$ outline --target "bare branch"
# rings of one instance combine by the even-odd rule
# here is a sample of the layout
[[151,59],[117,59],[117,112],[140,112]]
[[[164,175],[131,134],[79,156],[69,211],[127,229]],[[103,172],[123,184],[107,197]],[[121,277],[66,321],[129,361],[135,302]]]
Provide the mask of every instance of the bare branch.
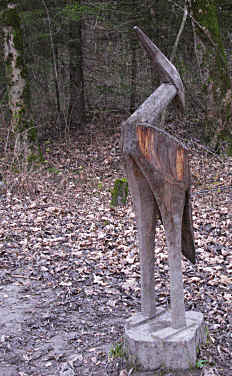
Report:
[[187,3],[185,2],[184,12],[182,20],[179,31],[177,35],[176,40],[174,44],[172,52],[170,57],[170,61],[173,62],[174,58],[175,58],[177,49],[181,35],[183,31],[187,18],[188,14]]
[[[170,60],[172,63],[176,55],[176,53],[180,39],[182,33],[184,29],[185,24],[187,19],[188,13],[187,4],[187,0],[185,2],[185,4],[184,11],[182,20],[179,31],[176,38],[171,55]],[[166,116],[166,110],[165,110],[162,115],[161,119],[161,123],[160,124],[161,128],[163,128],[165,122]]]

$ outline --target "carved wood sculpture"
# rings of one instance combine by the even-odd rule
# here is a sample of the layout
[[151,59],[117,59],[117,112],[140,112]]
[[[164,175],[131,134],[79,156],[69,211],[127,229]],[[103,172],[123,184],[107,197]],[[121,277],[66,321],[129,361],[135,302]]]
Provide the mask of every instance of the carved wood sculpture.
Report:
[[170,286],[172,327],[177,329],[186,326],[184,302],[183,280],[181,266],[181,251],[191,262],[195,264],[195,250],[194,246],[190,194],[191,178],[187,150],[179,141],[164,131],[156,127],[162,112],[174,98],[179,102],[181,108],[184,109],[184,90],[182,82],[176,69],[149,38],[136,26],[135,31],[143,46],[151,58],[154,66],[158,72],[163,83],[151,95],[122,125],[122,143],[125,168],[127,173],[129,187],[135,207],[140,254],[141,276],[141,310],[145,319],[155,317],[156,313],[154,282],[154,252],[155,230],[157,219],[161,219],[165,229],[168,251],[168,257],[170,280]]

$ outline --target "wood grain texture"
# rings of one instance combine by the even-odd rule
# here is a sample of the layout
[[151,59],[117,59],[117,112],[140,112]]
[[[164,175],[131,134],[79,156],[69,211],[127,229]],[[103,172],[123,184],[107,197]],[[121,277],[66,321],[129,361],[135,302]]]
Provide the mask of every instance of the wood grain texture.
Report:
[[176,69],[153,43],[138,27],[136,31],[145,49],[151,57],[160,74],[160,78],[165,81],[150,96],[122,125],[122,148],[125,168],[136,214],[136,219],[140,254],[141,276],[141,309],[144,316],[150,318],[154,316],[156,309],[154,290],[154,254],[155,226],[159,217],[162,221],[165,229],[168,252],[170,282],[172,327],[177,329],[186,326],[184,302],[184,295],[181,265],[181,251],[186,258],[195,264],[195,253],[190,195],[191,189],[191,175],[189,165],[188,151],[177,139],[157,127],[162,112],[176,96],[184,108],[184,94],[182,81]]
[[172,64],[160,50],[147,36],[137,25],[134,29],[136,32],[139,40],[151,59],[153,63],[154,71],[158,71],[160,79],[162,83],[171,83],[176,87],[177,91],[177,96],[176,101],[182,111],[184,111],[185,106],[185,102],[184,87],[182,81],[178,72],[174,65]]

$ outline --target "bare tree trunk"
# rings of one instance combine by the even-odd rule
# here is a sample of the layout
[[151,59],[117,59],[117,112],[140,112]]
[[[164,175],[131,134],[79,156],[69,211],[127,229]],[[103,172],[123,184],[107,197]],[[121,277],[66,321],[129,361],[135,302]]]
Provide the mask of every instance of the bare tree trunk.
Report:
[[49,10],[47,4],[45,0],[42,0],[47,16],[48,23],[49,29],[50,41],[51,45],[52,61],[53,70],[54,76],[54,80],[56,96],[57,107],[57,111],[60,117],[61,113],[60,96],[58,80],[58,51],[54,43],[53,35],[52,31],[51,22],[51,18],[49,12]]
[[136,49],[137,42],[135,39],[134,35],[131,35],[130,39],[131,59],[131,79],[130,98],[130,113],[132,113],[135,111],[136,107],[136,88],[137,68]]
[[70,71],[70,98],[68,114],[68,123],[69,125],[73,124],[78,125],[84,125],[86,121],[85,106],[85,94],[84,79],[83,62],[82,39],[82,25],[83,21],[81,19],[77,21],[71,20],[69,24],[69,53],[70,63],[69,67]]

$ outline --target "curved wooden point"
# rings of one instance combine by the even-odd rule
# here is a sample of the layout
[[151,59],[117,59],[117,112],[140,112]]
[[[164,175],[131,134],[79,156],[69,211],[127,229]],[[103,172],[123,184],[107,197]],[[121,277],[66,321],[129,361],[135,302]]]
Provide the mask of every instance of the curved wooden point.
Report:
[[159,72],[160,78],[162,83],[172,83],[176,87],[177,91],[177,98],[180,105],[182,111],[184,111],[185,106],[185,102],[184,87],[182,81],[178,72],[174,65],[172,64],[160,50],[151,40],[139,27],[135,26],[134,29],[143,47],[152,60],[155,68]]

